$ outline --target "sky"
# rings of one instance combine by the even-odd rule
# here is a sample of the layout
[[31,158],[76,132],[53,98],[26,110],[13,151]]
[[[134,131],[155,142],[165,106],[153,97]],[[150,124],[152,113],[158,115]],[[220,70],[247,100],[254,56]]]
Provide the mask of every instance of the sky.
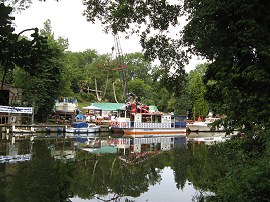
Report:
[[[55,38],[62,37],[68,38],[69,42],[69,50],[75,52],[80,52],[89,49],[95,49],[100,54],[111,53],[111,49],[114,45],[114,39],[112,35],[106,34],[102,31],[103,29],[100,23],[93,24],[86,21],[86,17],[82,15],[84,8],[81,0],[61,0],[58,2],[54,0],[48,0],[45,2],[40,2],[36,0],[33,0],[31,7],[15,15],[15,30],[17,33],[25,29],[38,27],[41,30],[44,26],[44,22],[49,19],[51,20],[52,31],[53,31]],[[135,35],[125,39],[124,35],[120,35],[120,43],[123,54],[138,52],[142,52],[142,49],[139,43],[139,38]],[[186,67],[187,72],[194,68],[196,64],[202,63],[202,61],[194,57]]]

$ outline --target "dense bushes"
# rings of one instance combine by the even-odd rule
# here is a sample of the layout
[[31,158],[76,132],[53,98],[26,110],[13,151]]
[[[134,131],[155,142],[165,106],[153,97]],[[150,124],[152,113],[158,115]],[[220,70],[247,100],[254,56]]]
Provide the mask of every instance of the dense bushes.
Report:
[[[270,201],[269,189],[270,185],[270,143],[269,138],[270,130],[264,130],[258,135],[251,138],[247,138],[231,141],[211,147],[209,151],[208,162],[212,163],[214,158],[215,164],[210,165],[212,171],[207,178],[213,182],[209,189],[214,190],[215,196],[208,197],[207,201]],[[223,165],[223,169],[224,173],[220,176],[220,165]]]

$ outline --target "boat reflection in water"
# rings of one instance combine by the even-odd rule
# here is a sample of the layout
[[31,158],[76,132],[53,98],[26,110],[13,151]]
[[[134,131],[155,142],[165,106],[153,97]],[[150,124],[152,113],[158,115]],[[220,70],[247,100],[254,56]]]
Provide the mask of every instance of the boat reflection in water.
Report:
[[[194,188],[193,183],[198,183],[195,181],[191,182],[187,179],[194,179],[191,175],[193,171],[200,172],[193,168],[200,165],[189,165],[198,148],[190,148],[186,143],[186,138],[181,136],[173,137],[168,137],[116,138],[110,134],[101,137],[99,134],[79,134],[71,136],[51,137],[55,135],[42,135],[42,138],[35,137],[32,141],[26,138],[14,142],[12,147],[16,148],[17,153],[4,153],[11,144],[11,142],[1,143],[0,151],[2,152],[3,156],[19,154],[31,154],[31,159],[24,162],[19,162],[10,167],[11,164],[6,162],[0,164],[1,169],[0,174],[4,176],[2,185],[6,201],[24,201],[26,192],[30,201],[41,201],[45,199],[49,201],[66,201],[70,200],[74,202],[85,201],[180,201],[191,201],[196,194],[199,187]],[[205,152],[205,148],[199,151],[199,153]]]

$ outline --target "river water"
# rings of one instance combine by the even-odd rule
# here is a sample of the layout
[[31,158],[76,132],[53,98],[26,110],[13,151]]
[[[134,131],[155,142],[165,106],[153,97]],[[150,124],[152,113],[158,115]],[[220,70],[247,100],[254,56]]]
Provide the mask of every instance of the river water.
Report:
[[130,201],[139,202],[148,201],[152,202],[177,201],[198,201],[204,196],[210,193],[201,183],[203,172],[202,167],[207,154],[208,145],[198,142],[188,142],[184,137],[156,138],[143,138],[136,140],[117,138],[110,134],[99,134],[68,136],[64,134],[50,134],[46,133],[33,137],[16,136],[7,140],[2,138],[0,146],[0,201],[64,201],[83,202],[106,201]]

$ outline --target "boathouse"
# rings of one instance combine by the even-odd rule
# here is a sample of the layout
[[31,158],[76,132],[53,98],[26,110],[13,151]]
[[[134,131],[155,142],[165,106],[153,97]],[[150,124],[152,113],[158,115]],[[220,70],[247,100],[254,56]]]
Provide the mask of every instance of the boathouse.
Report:
[[3,84],[3,87],[0,82],[0,84],[2,87],[1,89],[0,87],[0,105],[6,106],[10,106],[15,105],[18,103],[21,103],[22,95],[22,89],[21,89],[9,84]]
[[25,123],[23,124],[28,123],[28,124],[33,122],[33,111],[32,107],[17,107],[21,105],[22,97],[22,89],[21,89],[9,84],[3,84],[3,86],[0,82],[1,87],[0,92],[0,124]]

